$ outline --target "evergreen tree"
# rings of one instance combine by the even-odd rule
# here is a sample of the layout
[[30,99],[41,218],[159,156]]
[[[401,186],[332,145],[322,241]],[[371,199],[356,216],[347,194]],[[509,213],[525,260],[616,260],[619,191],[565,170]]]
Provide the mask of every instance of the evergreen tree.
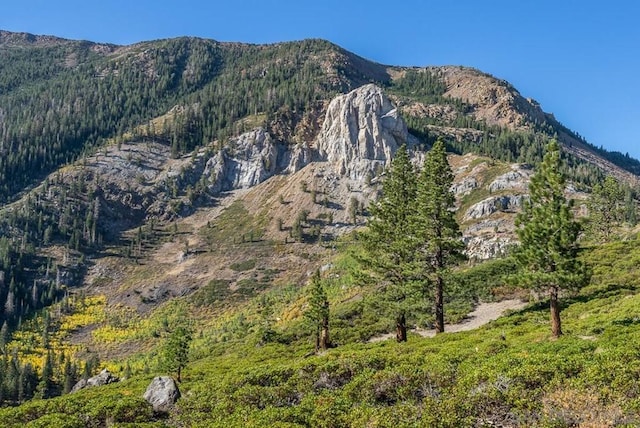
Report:
[[625,221],[632,226],[637,225],[637,216],[638,208],[635,193],[630,187],[625,190]]
[[53,372],[54,368],[53,357],[52,353],[49,350],[48,352],[43,365],[41,378],[36,390],[36,396],[39,398],[48,398],[54,395],[55,391],[54,390],[55,386],[53,378]]
[[594,186],[588,202],[589,214],[589,231],[593,238],[599,242],[606,242],[611,239],[614,228],[622,222],[625,214],[625,196],[624,191],[615,179],[608,176],[603,183],[599,183]]
[[63,379],[63,393],[65,394],[69,393],[75,384],[77,380],[77,367],[72,363],[70,358],[67,358],[64,366]]
[[447,271],[451,265],[463,259],[464,244],[461,238],[461,234],[455,216],[455,197],[451,189],[454,176],[447,159],[445,147],[443,141],[437,141],[426,156],[423,169],[420,176],[417,191],[417,208],[415,212],[416,230],[420,247],[417,256],[424,268],[426,289],[433,288],[434,296],[435,330],[439,333],[444,331],[444,288]]
[[32,398],[38,383],[38,378],[36,373],[30,363],[26,363],[22,368],[20,375],[19,384],[18,399],[21,403],[31,398]]
[[554,337],[562,335],[559,302],[560,290],[579,288],[588,282],[589,276],[585,267],[577,258],[579,248],[577,241],[581,226],[574,220],[570,202],[564,197],[565,180],[560,171],[562,166],[560,145],[553,139],[547,146],[544,158],[530,184],[530,200],[524,205],[522,213],[518,215],[516,220],[517,232],[521,244],[516,253],[516,259],[521,269],[514,279],[519,283],[547,293],[550,303],[551,330]]
[[14,354],[7,364],[5,373],[4,378],[5,400],[13,402],[17,402],[19,393],[19,381],[20,371],[18,358],[16,352]]
[[315,336],[315,352],[327,350],[330,346],[329,331],[329,304],[319,270],[316,270],[311,279],[309,301],[309,308],[305,313],[305,317],[309,320],[313,327]]
[[360,263],[367,269],[371,269],[383,283],[395,309],[396,315],[396,340],[406,342],[406,299],[410,293],[410,286],[415,273],[415,259],[416,243],[412,215],[415,205],[417,187],[415,171],[410,161],[406,147],[402,145],[397,151],[382,186],[382,197],[370,207],[371,216],[366,231],[360,235],[365,255],[360,258]]
[[165,342],[162,353],[163,361],[163,365],[165,369],[176,374],[177,380],[181,382],[181,372],[188,362],[189,350],[192,337],[191,329],[188,325],[185,314],[181,312],[178,316],[176,324]]
[[0,348],[4,350],[5,347],[10,338],[10,334],[8,325],[6,320],[4,321],[3,322],[2,326],[0,329]]

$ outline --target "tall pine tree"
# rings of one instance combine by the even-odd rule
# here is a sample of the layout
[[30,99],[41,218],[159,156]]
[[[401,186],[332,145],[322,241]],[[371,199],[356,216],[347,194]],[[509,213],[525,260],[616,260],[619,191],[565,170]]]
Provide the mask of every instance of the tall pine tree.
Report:
[[320,274],[319,270],[316,270],[311,279],[309,299],[309,309],[305,312],[305,316],[313,326],[315,337],[315,351],[324,351],[330,347],[329,326],[329,303]]
[[396,340],[406,342],[406,310],[404,302],[409,292],[411,282],[415,275],[415,256],[416,244],[412,214],[414,209],[417,190],[416,174],[404,144],[397,151],[382,185],[382,197],[370,207],[371,216],[368,225],[368,229],[360,235],[365,254],[360,261],[365,268],[372,270],[384,285],[387,293],[391,298],[396,314]]
[[437,141],[426,156],[423,169],[420,175],[417,191],[417,210],[415,210],[415,228],[420,246],[417,256],[424,273],[425,286],[423,292],[433,289],[435,324],[436,333],[444,332],[444,295],[445,279],[450,266],[464,259],[464,245],[455,216],[455,197],[451,189],[454,176],[447,159],[445,144],[441,141]]
[[588,225],[590,234],[597,242],[607,242],[612,238],[615,227],[623,222],[625,211],[625,195],[624,190],[614,178],[607,176],[604,181],[593,186],[592,192],[588,200],[589,216],[589,220]]
[[180,383],[182,371],[186,366],[189,360],[189,351],[192,338],[192,331],[183,308],[179,308],[176,318],[176,322],[170,334],[165,341],[162,351],[162,364],[165,369],[176,374],[177,379]]
[[570,202],[564,197],[565,179],[560,171],[562,166],[560,145],[553,139],[547,146],[544,158],[530,184],[530,199],[524,206],[522,213],[518,215],[516,220],[517,232],[521,244],[516,253],[516,259],[521,269],[514,279],[520,284],[545,292],[549,298],[552,336],[557,337],[562,335],[559,300],[559,292],[564,289],[575,289],[585,285],[590,278],[585,267],[578,259],[578,236],[580,232],[580,226],[574,219]]

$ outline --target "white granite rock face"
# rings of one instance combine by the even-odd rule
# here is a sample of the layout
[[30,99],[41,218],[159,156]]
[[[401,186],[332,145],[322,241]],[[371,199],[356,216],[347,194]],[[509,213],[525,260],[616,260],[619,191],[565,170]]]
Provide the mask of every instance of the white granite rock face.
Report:
[[354,180],[363,180],[367,174],[374,173],[377,168],[388,165],[393,155],[400,145],[406,142],[411,144],[415,142],[414,138],[408,133],[406,124],[382,89],[372,84],[368,84],[349,93],[335,98],[329,105],[322,128],[315,141],[315,147],[321,160],[329,162],[333,166],[336,173]]
[[451,188],[451,191],[457,196],[463,196],[471,193],[474,189],[478,188],[479,184],[475,177],[468,177],[458,183],[454,183]]
[[466,253],[469,258],[479,260],[486,260],[506,255],[510,248],[514,246],[516,241],[513,238],[505,236],[481,236],[465,237]]
[[270,135],[262,128],[257,128],[232,140],[229,147],[217,153],[208,160],[203,174],[209,178],[210,188],[213,192],[242,188],[252,187],[268,178],[275,173],[278,159],[278,150]]
[[408,133],[406,124],[382,89],[369,83],[349,93],[335,98],[328,107],[322,127],[311,148],[307,143],[300,143],[292,147],[277,141],[263,128],[257,128],[231,140],[229,145],[207,160],[203,173],[207,178],[209,190],[214,193],[235,189],[252,187],[278,173],[295,173],[314,160],[327,161],[338,175],[356,181],[363,181],[367,175],[375,175],[381,167],[387,166],[398,147],[403,143],[414,144],[418,141]]

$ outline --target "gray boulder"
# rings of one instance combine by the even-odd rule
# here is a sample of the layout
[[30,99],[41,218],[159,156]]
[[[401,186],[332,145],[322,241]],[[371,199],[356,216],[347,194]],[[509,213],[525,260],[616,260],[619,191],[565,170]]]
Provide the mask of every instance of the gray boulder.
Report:
[[171,377],[167,376],[159,376],[154,378],[147,388],[143,396],[144,399],[152,405],[155,412],[160,412],[165,413],[170,411],[181,395],[177,385]]
[[72,389],[71,393],[78,391],[82,389],[114,383],[119,381],[119,378],[115,376],[105,368],[99,374],[88,379],[83,379],[77,382]]

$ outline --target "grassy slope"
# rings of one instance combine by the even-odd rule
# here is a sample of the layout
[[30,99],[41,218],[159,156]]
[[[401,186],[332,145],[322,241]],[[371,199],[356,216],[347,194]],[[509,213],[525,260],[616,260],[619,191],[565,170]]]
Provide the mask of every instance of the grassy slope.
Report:
[[[341,330],[349,330],[344,322],[335,322],[334,335],[345,338],[344,344],[320,356],[306,356],[311,348],[310,340],[292,334],[297,330],[305,332],[298,319],[273,325],[274,339],[265,341],[265,330],[250,325],[221,341],[212,324],[194,342],[193,361],[186,371],[181,388],[184,395],[172,417],[148,423],[156,425],[209,426],[447,426],[456,427],[498,423],[525,426],[637,426],[640,420],[640,324],[637,308],[640,304],[638,289],[640,242],[630,241],[591,249],[583,255],[593,267],[593,282],[578,295],[566,300],[563,312],[565,336],[555,342],[550,339],[546,304],[535,304],[476,331],[442,335],[430,340],[411,336],[408,344],[390,342],[366,344]],[[127,382],[45,401],[36,400],[19,407],[0,411],[1,426],[18,426],[30,421],[39,427],[50,420],[130,422],[152,421],[150,412],[139,398],[153,373],[137,375]],[[289,291],[281,301],[272,293],[276,313],[301,305],[299,291]],[[348,280],[330,290],[336,315],[352,303],[341,290]],[[255,312],[258,303],[250,302],[244,309]]]

